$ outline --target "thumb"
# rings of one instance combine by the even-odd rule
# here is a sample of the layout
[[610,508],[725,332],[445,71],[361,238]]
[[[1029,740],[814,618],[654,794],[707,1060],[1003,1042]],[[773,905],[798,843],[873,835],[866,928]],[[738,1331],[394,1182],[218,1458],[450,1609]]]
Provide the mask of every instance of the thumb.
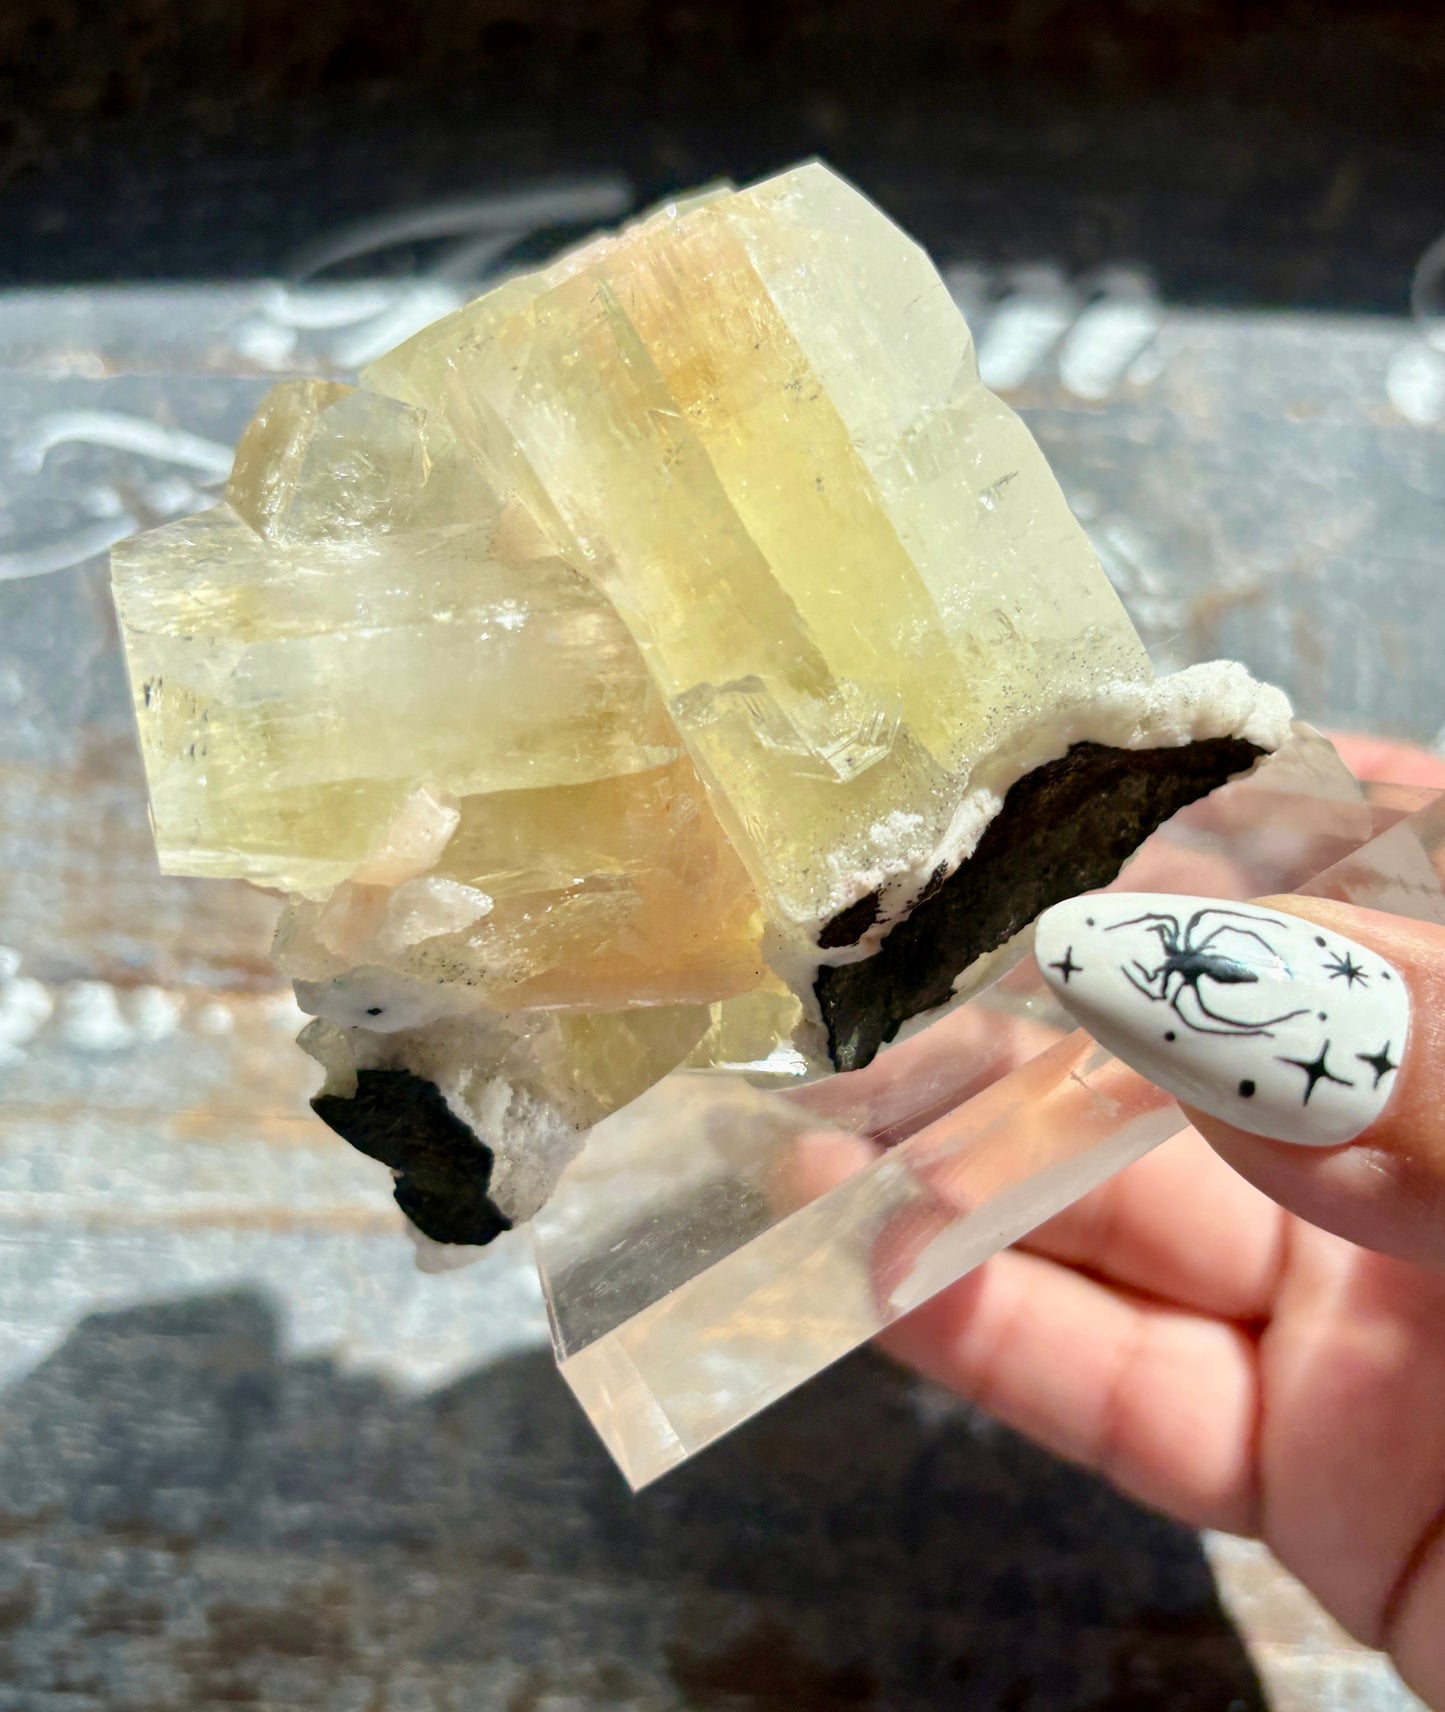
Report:
[[1445,929],[1335,902],[1290,896],[1247,902],[1163,894],[1111,893],[1072,899],[1039,918],[1035,955],[1057,997],[1102,1044],[1179,1101],[1200,1131],[1233,1167],[1290,1212],[1359,1244],[1406,1260],[1445,1267]]

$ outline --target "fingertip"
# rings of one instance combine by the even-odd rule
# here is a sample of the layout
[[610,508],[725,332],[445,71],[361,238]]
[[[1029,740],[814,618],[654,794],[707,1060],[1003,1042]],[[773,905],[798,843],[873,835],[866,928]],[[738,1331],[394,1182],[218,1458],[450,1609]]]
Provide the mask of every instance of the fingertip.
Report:
[[1218,1153],[1248,1180],[1294,1214],[1357,1243],[1415,1261],[1445,1265],[1445,963],[1445,929],[1324,899],[1272,898],[1250,903],[1169,895],[1115,894],[1072,901],[1040,921],[1039,960],[1057,995],[1103,1045],[1177,1099]]
[[1412,993],[1403,972],[1377,950],[1346,934],[1269,905],[1173,894],[1117,893],[1074,899],[1044,914],[1036,928],[1039,968],[1057,996],[1104,1046],[1174,1097],[1248,1132],[1308,1147],[1332,1147],[1352,1139],[1376,1121],[1393,1094],[1409,1031]]

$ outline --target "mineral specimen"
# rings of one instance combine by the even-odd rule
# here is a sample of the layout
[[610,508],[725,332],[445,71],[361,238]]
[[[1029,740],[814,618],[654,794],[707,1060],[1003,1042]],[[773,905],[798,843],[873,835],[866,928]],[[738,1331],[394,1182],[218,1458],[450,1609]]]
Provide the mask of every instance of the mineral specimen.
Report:
[[1155,682],[1141,644],[1027,429],[979,380],[967,327],[926,255],[845,181],[812,163],[746,190],[697,196],[489,292],[372,365],[359,386],[294,382],[273,391],[243,438],[224,505],[116,549],[114,572],[164,869],[240,877],[290,893],[275,952],[317,1021],[302,1039],[328,1067],[325,1120],[400,1173],[398,1196],[414,1222],[444,1241],[479,1241],[534,1211],[588,1126],[677,1065],[760,1060],[785,1043],[797,1067],[856,1068],[1051,902],[1106,880],[1159,821],[1279,745],[1289,724],[1284,699],[1226,661]]

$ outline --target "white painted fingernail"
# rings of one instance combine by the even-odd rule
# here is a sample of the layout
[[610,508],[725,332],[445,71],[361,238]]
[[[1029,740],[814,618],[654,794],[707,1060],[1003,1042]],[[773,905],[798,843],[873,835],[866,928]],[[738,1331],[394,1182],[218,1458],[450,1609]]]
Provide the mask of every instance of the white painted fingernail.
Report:
[[1377,954],[1333,931],[1246,903],[1165,894],[1111,893],[1073,899],[1048,910],[1036,923],[1035,952],[1041,971],[1056,995],[1101,1044],[1176,1098],[1253,1134],[1307,1146],[1336,1146],[1354,1139],[1380,1115],[1391,1095],[1409,1038],[1410,995],[1401,972]]

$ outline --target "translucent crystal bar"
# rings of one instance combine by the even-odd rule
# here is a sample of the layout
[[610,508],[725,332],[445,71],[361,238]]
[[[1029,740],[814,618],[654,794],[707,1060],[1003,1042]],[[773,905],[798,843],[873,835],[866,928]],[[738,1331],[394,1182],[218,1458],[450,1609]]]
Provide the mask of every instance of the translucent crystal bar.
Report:
[[[690,1457],[1182,1128],[1179,1108],[1076,1029],[1047,993],[1024,944],[1016,944],[982,992],[883,1053],[867,1070],[802,1087],[766,1086],[769,1070],[675,1074],[598,1128],[534,1229],[559,1367],[631,1485],[638,1488]],[[1445,921],[1438,860],[1445,847],[1445,805],[1410,787],[1359,788],[1323,739],[1303,729],[1273,761],[1178,815],[1143,848],[1118,885],[1245,898],[1304,889]]]

